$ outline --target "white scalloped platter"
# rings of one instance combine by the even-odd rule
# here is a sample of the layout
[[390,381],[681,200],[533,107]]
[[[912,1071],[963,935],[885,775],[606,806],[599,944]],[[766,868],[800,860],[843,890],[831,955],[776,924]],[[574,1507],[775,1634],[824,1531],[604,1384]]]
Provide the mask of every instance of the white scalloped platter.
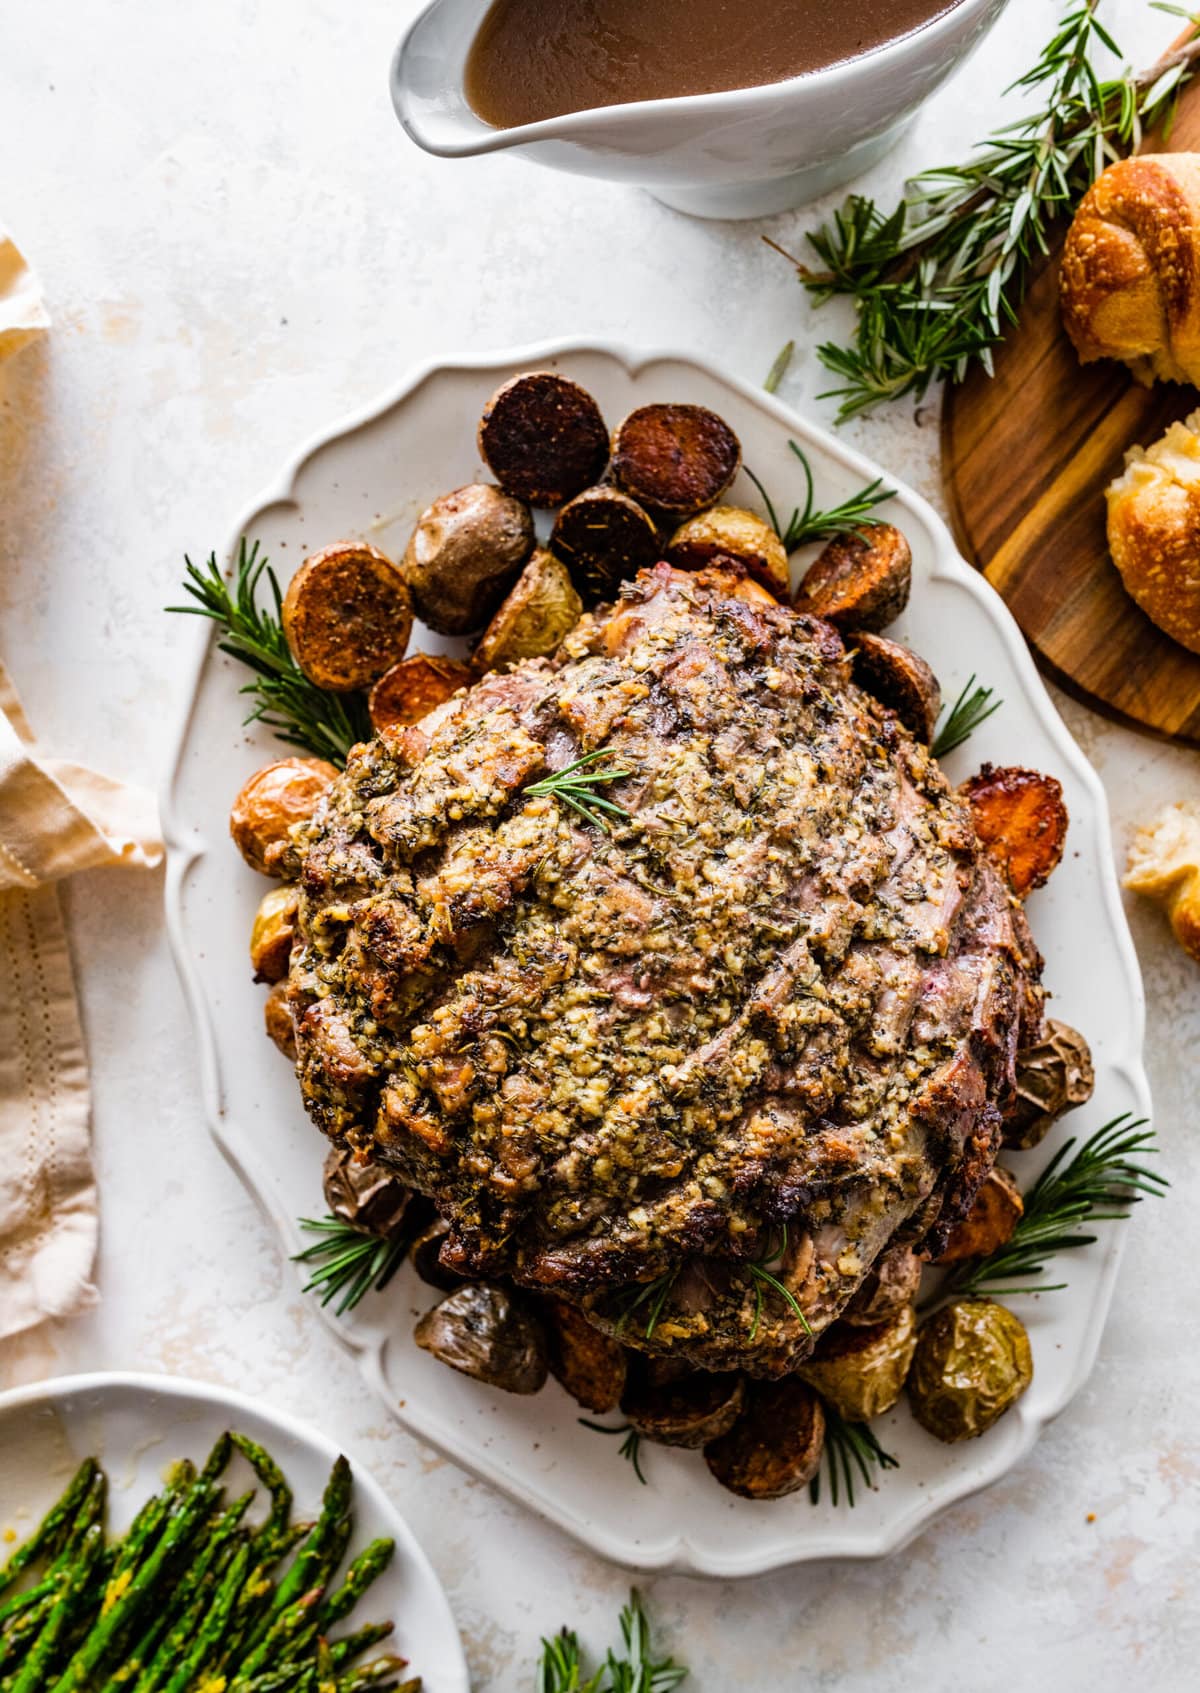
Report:
[[[87,1456],[98,1458],[107,1475],[109,1529],[123,1533],[144,1501],[162,1486],[164,1471],[172,1462],[187,1457],[200,1464],[222,1431],[236,1430],[259,1442],[279,1464],[293,1490],[295,1521],[314,1518],[338,1448],[318,1431],[229,1390],[177,1378],[144,1374],[106,1373],[55,1379],[0,1395],[0,1530],[23,1541],[58,1497],[78,1464]],[[356,1621],[392,1619],[395,1631],[380,1651],[406,1656],[427,1693],[468,1693],[468,1674],[457,1629],[441,1584],[408,1526],[379,1484],[352,1459],[354,1532],[349,1551],[354,1556],[374,1537],[391,1537],[397,1545],[391,1562],[372,1584]],[[244,1460],[236,1456],[229,1466],[230,1498],[256,1482]],[[261,1517],[261,1498],[251,1506],[251,1521]]]
[[[1113,1226],[1070,1260],[1067,1291],[1016,1302],[1032,1336],[1037,1375],[1018,1407],[979,1441],[946,1448],[922,1432],[903,1404],[875,1426],[901,1464],[851,1508],[810,1504],[806,1491],[770,1505],[736,1500],[712,1482],[699,1455],[650,1447],[644,1487],[610,1441],[579,1426],[578,1409],[554,1382],[533,1399],[490,1390],[445,1368],[412,1343],[411,1327],[432,1296],[408,1268],[336,1328],[391,1411],[412,1432],[605,1556],[634,1567],[739,1576],[809,1559],[880,1556],[900,1547],[948,1505],[1009,1471],[1084,1383],[1096,1354],[1120,1255],[1122,1228]],[[610,422],[647,401],[703,402],[725,416],[741,438],[746,460],[780,506],[803,496],[791,436],[811,459],[820,505],[831,505],[884,471],[762,393],[686,356],[637,354],[614,346],[555,345],[423,369],[372,408],[306,446],[231,533],[228,559],[242,533],[260,540],[284,580],[309,552],[338,539],[362,536],[398,557],[419,511],[438,493],[486,475],[475,453],[475,423],[490,392],[510,374],[531,367],[558,368],[594,392]],[[1035,766],[1061,778],[1072,820],[1065,862],[1028,906],[1057,1013],[1086,1033],[1096,1056],[1097,1095],[1035,1152],[1012,1156],[1026,1182],[1068,1134],[1090,1131],[1119,1113],[1149,1114],[1149,1095],[1141,1061],[1144,998],[1113,869],[1106,802],[1101,785],[1054,710],[1014,622],[996,593],[958,557],[947,530],[925,502],[888,478],[897,491],[884,511],[909,537],[915,562],[912,602],[894,632],[929,659],[951,699],[973,671],[995,688],[1005,705],[946,764],[957,780],[986,760]],[[308,1122],[287,1065],[262,1034],[262,990],[251,982],[246,950],[252,915],[266,884],[243,865],[227,836],[228,807],[241,781],[280,750],[267,733],[243,730],[238,668],[205,645],[166,809],[171,854],[167,917],[200,1048],[207,1115],[213,1133],[262,1205],[289,1254],[301,1244],[295,1218],[319,1211],[322,1144]],[[755,490],[743,474],[729,498],[758,507]],[[418,628],[416,643],[432,650],[448,645]]]

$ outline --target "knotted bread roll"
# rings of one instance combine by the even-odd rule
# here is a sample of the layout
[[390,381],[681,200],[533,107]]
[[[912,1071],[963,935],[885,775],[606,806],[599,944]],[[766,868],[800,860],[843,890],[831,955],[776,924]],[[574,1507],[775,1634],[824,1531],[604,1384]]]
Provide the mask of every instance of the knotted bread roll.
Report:
[[1200,414],[1198,410],[1184,423],[1173,423],[1162,438],[1147,450],[1137,445],[1126,453],[1126,470],[1107,488],[1109,549],[1127,590],[1152,621],[1188,649],[1200,652]]
[[1107,356],[1126,362],[1139,381],[1176,380],[1200,386],[1200,153],[1137,156],[1117,162],[1104,171],[1081,201],[1066,239],[1061,270],[1061,298],[1064,325],[1084,364]]
[[1166,807],[1152,822],[1137,831],[1130,844],[1124,885],[1163,904],[1176,938],[1185,951],[1200,963],[1200,805],[1186,800]]

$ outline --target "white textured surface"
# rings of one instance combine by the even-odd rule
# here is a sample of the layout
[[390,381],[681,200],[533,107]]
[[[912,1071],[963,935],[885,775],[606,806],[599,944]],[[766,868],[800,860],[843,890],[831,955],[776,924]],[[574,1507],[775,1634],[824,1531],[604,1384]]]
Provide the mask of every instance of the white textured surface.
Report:
[[[209,4],[8,0],[0,30],[0,150],[4,217],[40,269],[57,327],[47,343],[0,370],[0,646],[51,746],[123,774],[158,780],[174,737],[186,631],[156,610],[174,594],[182,549],[204,553],[296,443],[436,351],[479,350],[558,333],[694,346],[753,378],[787,337],[825,338],[838,320],[809,314],[785,264],[759,243],[760,226],[691,224],[641,196],[496,160],[450,165],[424,159],[403,142],[386,102],[386,60],[412,0],[341,7],[330,0],[211,0]],[[1022,1467],[990,1493],[959,1507],[893,1564],[809,1569],[730,1587],[673,1579],[652,1583],[653,1608],[702,1687],[837,1688],[840,1693],[1053,1687],[1071,1693],[1135,1684],[1146,1693],[1189,1687],[1199,1646],[1195,1298],[1186,1243],[1195,1235],[1200,974],[1172,945],[1156,912],[1133,912],[1149,995],[1149,1063],[1173,1194],[1134,1220],[1115,1305],[1093,1381]],[[0,1353],[4,1381],[99,1367],[170,1369],[232,1384],[315,1420],[374,1466],[422,1537],[457,1606],[479,1690],[528,1688],[536,1633],[570,1618],[597,1644],[606,1637],[626,1580],[394,1431],[292,1286],[259,1217],[203,1133],[180,996],[167,958],[155,880],[96,874],[73,883],[67,900],[93,1060],[104,1218],[100,1308]],[[869,185],[886,192],[907,169],[962,151],[1059,11],[1053,0],[1014,0],[996,35]],[[1136,819],[1198,787],[1198,755],[1132,735],[1067,702],[1065,715],[1108,786],[1119,848]],[[935,404],[902,406],[849,434],[938,501]],[[1140,0],[1110,0],[1104,12],[1143,60],[1173,28]],[[824,385],[814,359],[798,357],[784,391],[797,404]],[[799,248],[807,217],[796,213],[770,226],[783,245]]]

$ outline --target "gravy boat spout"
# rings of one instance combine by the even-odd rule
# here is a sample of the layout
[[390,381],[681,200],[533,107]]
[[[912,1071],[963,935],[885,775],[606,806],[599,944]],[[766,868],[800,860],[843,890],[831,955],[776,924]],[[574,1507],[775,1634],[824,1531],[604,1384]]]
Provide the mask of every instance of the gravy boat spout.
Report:
[[429,153],[459,159],[513,148],[552,168],[646,187],[667,205],[696,216],[737,218],[769,215],[803,203],[852,178],[884,154],[927,96],[962,62],[1003,8],[1006,0],[947,0],[948,9],[915,31],[852,60],[769,85],[596,108],[507,129],[493,128],[474,113],[465,96],[465,68],[470,47],[491,0],[432,0],[402,38],[391,66],[391,93],[397,116],[411,139]]

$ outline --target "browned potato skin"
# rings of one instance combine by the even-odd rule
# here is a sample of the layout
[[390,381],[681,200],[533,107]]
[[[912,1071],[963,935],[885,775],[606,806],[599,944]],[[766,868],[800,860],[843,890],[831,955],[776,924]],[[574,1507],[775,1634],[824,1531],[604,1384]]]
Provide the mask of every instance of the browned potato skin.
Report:
[[741,465],[741,445],[726,421],[705,407],[685,404],[652,404],[637,409],[625,418],[614,432],[610,472],[615,484],[652,512],[683,519],[717,503],[732,483]]
[[596,401],[580,385],[552,372],[529,372],[511,378],[494,393],[483,412],[478,434],[479,451],[504,492],[535,506],[556,508],[599,479],[608,457],[608,433]]
[[763,584],[775,595],[787,601],[790,591],[790,574],[787,554],[776,531],[754,512],[733,506],[717,506],[687,520],[672,535],[664,555],[669,562],[683,569],[702,569],[720,557],[732,557],[744,564],[750,576]]
[[410,1247],[409,1257],[418,1275],[428,1285],[450,1292],[463,1285],[467,1278],[442,1264],[440,1260],[441,1247],[449,1231],[447,1223],[436,1214],[415,1236]]
[[1078,1031],[1058,1019],[1047,1018],[1042,1036],[1035,1045],[1018,1051],[1016,1097],[1004,1120],[1002,1145],[1017,1149],[1029,1149],[1039,1144],[1059,1116],[1089,1101],[1094,1090],[1094,1069],[1088,1043]]
[[416,1343],[447,1365],[489,1385],[522,1395],[537,1393],[546,1381],[545,1338],[541,1324],[526,1305],[500,1286],[468,1282],[451,1293],[419,1320],[413,1332]]
[[365,690],[405,654],[414,618],[408,586],[396,564],[372,545],[342,541],[307,558],[290,581],[282,606],[283,628],[293,657],[308,678],[318,686],[334,692]]
[[249,867],[262,873],[278,877],[298,875],[300,865],[291,847],[290,832],[293,825],[307,820],[338,773],[334,765],[321,759],[296,757],[278,760],[260,769],[245,782],[236,797],[230,815],[230,834]]
[[284,979],[273,985],[266,997],[264,1008],[264,1023],[267,1035],[283,1055],[295,1063],[298,1055],[294,1022],[288,994],[288,983]]
[[867,632],[855,632],[852,664],[855,678],[859,685],[892,710],[913,736],[927,746],[932,743],[941,706],[940,686],[926,661],[906,647],[883,636]]
[[385,672],[372,689],[367,703],[374,730],[415,724],[473,682],[474,676],[469,666],[441,656],[418,652],[405,658]]
[[882,1254],[842,1314],[841,1321],[853,1325],[869,1326],[890,1320],[903,1308],[917,1300],[923,1265],[909,1245],[892,1246]]
[[539,549],[527,564],[517,584],[497,612],[480,641],[472,659],[474,670],[482,672],[512,665],[522,659],[552,654],[583,613],[582,603],[562,562],[549,552]]
[[637,1433],[657,1443],[687,1449],[698,1449],[729,1432],[744,1408],[746,1389],[742,1376],[691,1371],[674,1381],[656,1383],[641,1371],[635,1370],[621,1402],[621,1410]]
[[563,561],[584,603],[590,606],[615,596],[622,582],[631,579],[658,560],[661,550],[655,521],[635,500],[614,487],[602,486],[584,490],[560,509],[549,541],[550,549]]
[[773,1382],[751,1382],[746,1409],[730,1431],[704,1448],[709,1470],[722,1485],[735,1494],[753,1500],[771,1500],[789,1495],[808,1483],[819,1468],[825,1435],[825,1416],[817,1392],[797,1377],[792,1376]]
[[400,565],[418,615],[431,629],[446,635],[467,635],[484,626],[513,584],[535,545],[533,520],[527,505],[489,484],[469,484],[439,497],[421,514]]
[[847,632],[867,631],[877,633],[898,617],[908,603],[911,586],[911,552],[905,536],[891,524],[880,523],[834,536],[809,569],[794,600],[797,609],[820,617]]
[[626,1354],[621,1345],[595,1328],[575,1305],[553,1298],[547,1298],[542,1303],[547,1339],[547,1360],[550,1372],[583,1408],[598,1413],[611,1412],[619,1405],[626,1381]]
[[951,1229],[947,1242],[935,1262],[940,1265],[952,1264],[993,1252],[1009,1242],[1024,1211],[1023,1202],[1015,1180],[1007,1170],[997,1166],[993,1168],[979,1188],[969,1213]]
[[286,976],[298,920],[298,892],[294,885],[283,885],[270,890],[261,901],[253,925],[250,944],[250,954],[255,980],[264,983],[278,983]]
[[1060,784],[1054,777],[1020,767],[995,767],[986,763],[959,791],[971,806],[976,832],[987,851],[1007,879],[1012,892],[1020,899],[1045,883],[1062,858],[1069,819]]
[[833,1325],[822,1337],[816,1354],[800,1366],[799,1373],[844,1420],[863,1423],[887,1412],[899,1400],[918,1339],[914,1306],[905,1305],[888,1321],[869,1326]]

